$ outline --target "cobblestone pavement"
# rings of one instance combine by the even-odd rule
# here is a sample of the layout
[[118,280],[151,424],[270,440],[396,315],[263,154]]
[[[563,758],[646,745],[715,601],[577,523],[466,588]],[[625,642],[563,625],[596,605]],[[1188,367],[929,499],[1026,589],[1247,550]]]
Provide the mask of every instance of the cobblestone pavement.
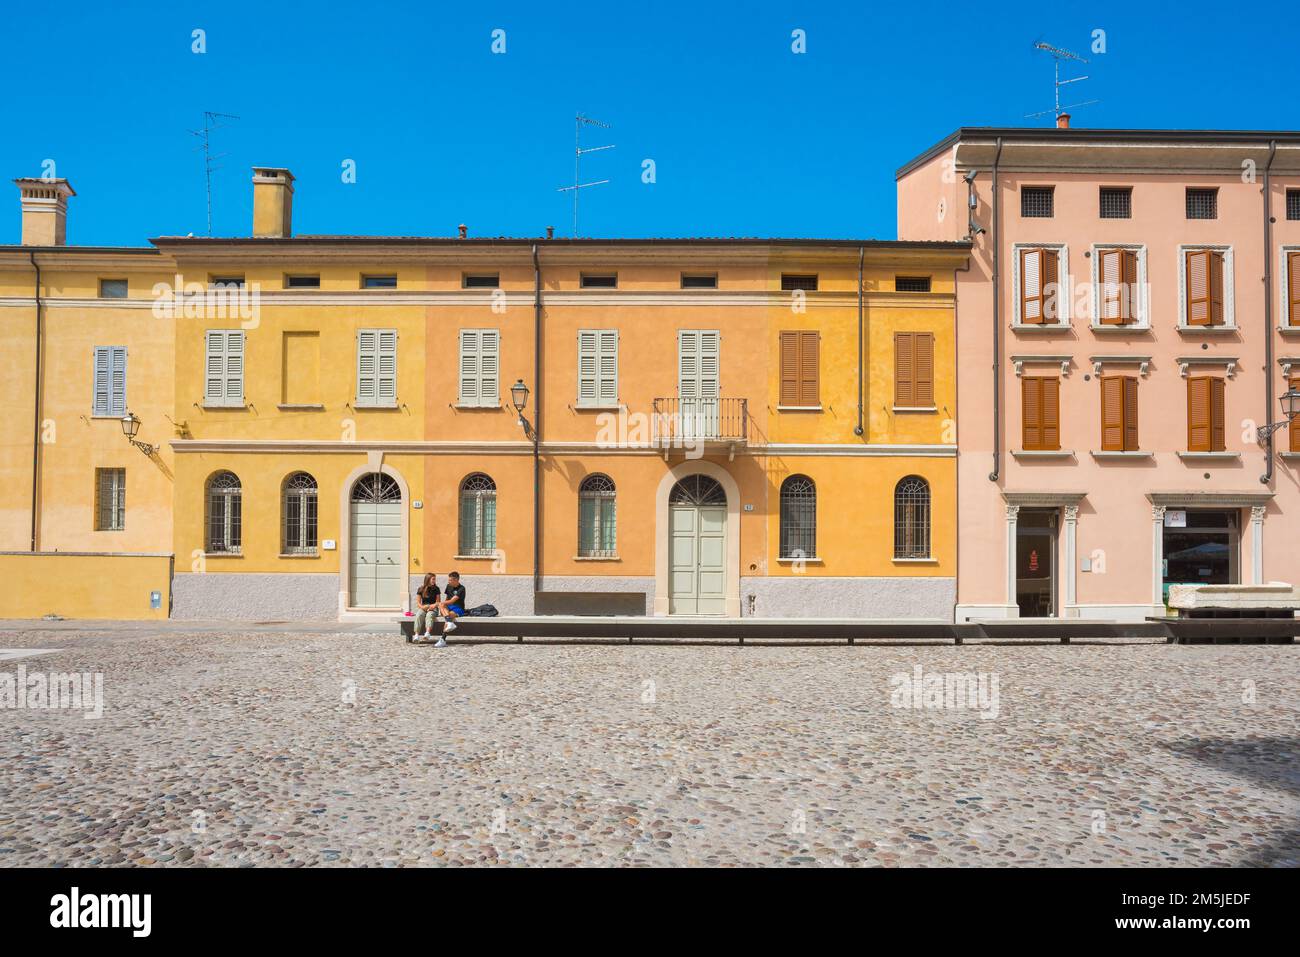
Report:
[[[1296,865],[1300,857],[1300,648],[1139,645],[703,647],[453,645],[444,650],[408,645],[392,635],[249,631],[187,635],[144,628],[105,631],[0,631],[0,672],[103,672],[105,713],[97,721],[72,710],[0,710],[0,865],[94,864],[244,866],[533,864],[538,865]],[[918,666],[924,674],[979,673],[997,681],[996,709],[894,707]],[[54,648],[54,653],[2,661],[5,648]]]

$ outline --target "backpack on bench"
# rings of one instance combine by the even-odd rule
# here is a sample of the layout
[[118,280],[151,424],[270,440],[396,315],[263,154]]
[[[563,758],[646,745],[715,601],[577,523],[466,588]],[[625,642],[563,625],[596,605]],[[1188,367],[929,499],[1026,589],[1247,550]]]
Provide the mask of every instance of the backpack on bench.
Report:
[[495,606],[488,604],[483,604],[466,610],[465,615],[468,617],[496,617],[499,613]]

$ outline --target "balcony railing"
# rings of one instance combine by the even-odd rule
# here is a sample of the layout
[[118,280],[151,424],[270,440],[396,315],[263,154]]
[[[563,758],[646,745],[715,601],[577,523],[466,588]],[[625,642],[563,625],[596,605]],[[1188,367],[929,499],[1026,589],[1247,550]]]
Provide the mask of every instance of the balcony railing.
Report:
[[654,443],[663,447],[687,447],[705,443],[717,443],[743,446],[747,440],[747,399],[734,397],[716,398],[690,398],[663,397],[652,400]]

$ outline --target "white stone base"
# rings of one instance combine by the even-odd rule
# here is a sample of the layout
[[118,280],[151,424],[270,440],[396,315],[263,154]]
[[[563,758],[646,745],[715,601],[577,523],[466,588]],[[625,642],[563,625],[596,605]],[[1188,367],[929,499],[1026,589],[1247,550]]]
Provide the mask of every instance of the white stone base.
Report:
[[955,614],[955,621],[959,623],[971,622],[983,620],[1002,620],[1019,618],[1019,605],[993,604],[957,604]]
[[1141,622],[1150,617],[1163,617],[1165,613],[1164,605],[1134,604],[1080,604],[1066,607],[1065,614],[1068,619],[1129,622]]
[[1191,610],[1211,608],[1243,610],[1280,610],[1300,608],[1300,588],[1280,582],[1257,585],[1172,585],[1169,590],[1169,606],[1181,610]]

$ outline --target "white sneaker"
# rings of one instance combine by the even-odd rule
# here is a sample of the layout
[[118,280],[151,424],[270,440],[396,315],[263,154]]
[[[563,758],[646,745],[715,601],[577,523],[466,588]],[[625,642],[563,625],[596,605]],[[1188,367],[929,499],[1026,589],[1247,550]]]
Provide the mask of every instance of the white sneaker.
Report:
[[443,648],[447,647],[447,642],[446,644],[445,638],[439,637],[438,641],[434,645],[435,648]]
[[445,624],[443,630],[444,635],[456,630],[457,626],[453,620],[448,619]]

